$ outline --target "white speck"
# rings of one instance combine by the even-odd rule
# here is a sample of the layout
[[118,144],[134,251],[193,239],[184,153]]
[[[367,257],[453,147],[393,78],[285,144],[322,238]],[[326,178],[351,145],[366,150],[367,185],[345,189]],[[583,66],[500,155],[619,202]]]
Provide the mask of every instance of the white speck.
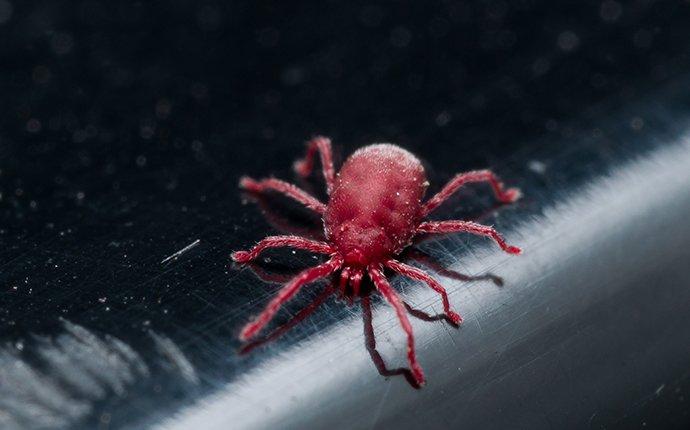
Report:
[[532,70],[535,76],[541,76],[547,73],[550,69],[551,65],[550,61],[546,58],[540,57],[535,60],[532,65]]
[[539,174],[544,174],[544,173],[546,169],[546,165],[542,162],[538,160],[530,160],[528,164],[528,168],[532,171]]
[[436,116],[435,121],[437,125],[437,126],[442,127],[446,125],[451,121],[452,117],[449,112],[445,111],[443,111]]
[[558,46],[564,51],[567,52],[573,51],[574,49],[578,47],[580,41],[578,36],[573,31],[567,30],[559,34],[557,41]]
[[147,140],[153,137],[155,133],[156,127],[155,123],[152,121],[143,121],[140,127],[140,135],[143,139],[147,139]]
[[69,53],[72,49],[74,45],[74,41],[73,37],[69,34],[65,33],[54,33],[51,38],[50,43],[53,50],[57,55],[64,55]]

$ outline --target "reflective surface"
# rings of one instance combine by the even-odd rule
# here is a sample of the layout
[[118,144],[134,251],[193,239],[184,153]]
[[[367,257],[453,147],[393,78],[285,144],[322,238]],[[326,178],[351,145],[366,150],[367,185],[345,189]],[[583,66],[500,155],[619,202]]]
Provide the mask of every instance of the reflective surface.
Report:
[[[0,134],[0,423],[2,428],[316,428],[461,427],[490,428],[605,427],[688,427],[690,260],[690,161],[685,7],[647,3],[615,9],[618,3],[580,2],[570,8],[543,2],[438,5],[420,10],[331,5],[323,10],[254,9],[246,5],[141,4],[124,2],[116,8],[92,1],[73,8],[26,2],[0,14],[8,74],[1,79],[8,109]],[[487,188],[469,187],[433,215],[436,219],[467,218],[494,225],[525,252],[520,258],[504,255],[486,240],[459,235],[426,238],[405,260],[428,268],[448,288],[452,304],[466,319],[459,329],[434,316],[441,310],[438,295],[418,284],[391,277],[412,311],[420,361],[429,379],[424,389],[413,388],[405,377],[405,339],[391,310],[374,294],[370,308],[325,294],[326,282],[310,286],[275,319],[273,336],[248,351],[235,338],[240,327],[271,298],[285,277],[320,260],[307,254],[276,251],[252,269],[230,265],[229,253],[283,229],[318,236],[318,220],[282,199],[243,197],[234,186],[241,173],[292,179],[290,164],[303,150],[302,141],[317,131],[332,136],[342,157],[370,141],[395,141],[425,161],[434,192],[456,171],[489,166],[526,194],[517,205],[495,207]],[[323,197],[319,178],[300,185]]]
[[[446,261],[450,268],[469,274],[498,273],[504,286],[489,282],[471,283],[443,278],[453,301],[463,313],[466,321],[458,331],[441,318],[434,322],[414,321],[422,362],[428,370],[429,385],[418,391],[409,386],[398,366],[405,366],[403,335],[391,310],[381,305],[374,314],[375,328],[370,334],[366,307],[363,327],[359,315],[341,317],[337,325],[329,324],[334,315],[343,311],[326,306],[305,320],[266,348],[273,355],[204,401],[165,421],[161,428],[225,428],[229,425],[265,428],[325,427],[344,422],[355,428],[399,426],[403,428],[473,426],[484,428],[574,426],[682,425],[683,397],[688,384],[690,294],[687,289],[690,228],[685,220],[690,209],[690,139],[685,134],[675,143],[646,147],[642,157],[629,149],[646,145],[649,135],[630,132],[625,138],[635,141],[617,145],[600,138],[581,137],[582,146],[568,155],[545,159],[543,153],[533,152],[531,161],[506,167],[521,171],[528,197],[514,208],[500,208],[489,219],[508,233],[508,238],[524,247],[524,256],[512,259],[480,241],[454,237],[426,241],[421,248]],[[410,305],[432,315],[442,311],[437,295],[400,279],[398,283]],[[558,170],[572,156],[580,158],[595,146],[624,151],[629,160],[614,167],[605,157],[592,156],[589,163]],[[550,176],[573,184],[553,196],[542,181]],[[654,410],[661,402],[681,416],[658,416]],[[392,378],[384,381],[376,377],[376,369]],[[380,358],[388,362],[392,370],[380,369]],[[322,303],[318,295],[310,306]]]

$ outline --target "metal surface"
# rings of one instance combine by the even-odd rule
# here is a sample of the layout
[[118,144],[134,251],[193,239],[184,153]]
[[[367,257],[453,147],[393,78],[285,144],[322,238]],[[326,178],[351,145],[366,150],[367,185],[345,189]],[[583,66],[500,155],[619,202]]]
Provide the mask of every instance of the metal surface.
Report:
[[[503,278],[503,288],[488,282],[459,282],[443,277],[453,303],[463,312],[466,321],[458,331],[442,319],[432,323],[414,320],[421,360],[428,372],[428,386],[416,391],[402,377],[380,378],[364,344],[360,315],[339,318],[338,325],[328,325],[327,309],[285,336],[291,340],[275,348],[255,367],[208,398],[163,422],[158,428],[334,428],[423,428],[505,428],[624,427],[635,424],[680,425],[666,417],[650,416],[637,421],[632,419],[659,397],[666,396],[681,409],[688,382],[690,286],[690,223],[690,136],[680,133],[675,141],[652,143],[654,132],[618,133],[617,139],[581,136],[568,153],[551,158],[537,150],[510,161],[507,166],[525,189],[526,198],[514,208],[498,209],[490,220],[506,232],[510,242],[523,245],[524,255],[514,259],[479,241],[454,236],[425,242],[423,249],[447,262],[451,269],[471,275],[490,273]],[[376,347],[391,368],[405,366],[403,334],[392,311],[383,304],[374,312]],[[432,315],[442,311],[436,293],[397,279],[408,303]],[[625,162],[614,163],[606,154],[617,153]]]
[[[568,6],[551,2],[467,3],[410,9],[330,3],[320,9],[295,11],[278,3],[265,9],[240,2],[225,5],[110,3],[13,2],[0,1],[1,54],[8,62],[0,81],[8,113],[0,119],[0,428],[218,428],[688,428],[690,388],[690,143],[687,7],[663,3],[576,2]],[[341,157],[372,141],[394,141],[423,159],[435,192],[456,171],[490,167],[526,194],[516,205],[495,207],[487,188],[470,186],[433,214],[436,219],[467,218],[494,225],[525,252],[519,257],[504,255],[485,239],[456,235],[426,238],[405,260],[428,268],[449,290],[451,302],[466,320],[459,329],[435,316],[441,309],[439,297],[424,286],[391,276],[392,283],[415,311],[412,321],[428,385],[416,390],[405,377],[405,339],[391,310],[374,294],[371,319],[360,307],[322,294],[328,283],[310,285],[277,316],[265,342],[243,352],[237,330],[271,298],[285,277],[320,260],[303,252],[273,251],[254,269],[232,266],[228,254],[282,229],[318,235],[319,221],[288,202],[270,196],[255,202],[234,186],[242,173],[291,179],[290,164],[304,149],[301,141],[316,132],[332,135]],[[320,179],[299,184],[323,197]]]

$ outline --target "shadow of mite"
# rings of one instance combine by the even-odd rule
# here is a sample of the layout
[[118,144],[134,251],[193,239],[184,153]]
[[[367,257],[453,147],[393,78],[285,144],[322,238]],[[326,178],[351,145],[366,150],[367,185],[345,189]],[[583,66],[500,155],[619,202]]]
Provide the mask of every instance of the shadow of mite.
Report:
[[[334,275],[327,286],[303,308],[287,321],[274,329],[269,333],[243,345],[239,350],[240,355],[249,354],[259,348],[277,340],[286,333],[313,314],[326,300],[334,296],[352,306],[355,300],[359,299],[362,312],[365,346],[372,361],[379,374],[385,377],[402,376],[411,387],[417,389],[421,388],[409,368],[403,367],[392,369],[388,368],[383,358],[376,348],[376,341],[373,326],[371,295],[374,289],[369,280],[364,281],[357,297],[348,284],[344,290],[339,287],[338,277]],[[468,282],[489,280],[499,287],[505,285],[502,278],[492,274],[487,274],[476,276],[470,276],[448,269],[444,268],[429,255],[419,250],[412,250],[410,257],[432,269],[441,268],[442,272],[441,276]],[[277,283],[281,284],[294,277],[295,273],[274,272],[267,268],[268,264],[251,263],[246,265],[258,278],[267,283]],[[441,313],[432,315],[415,308],[403,300],[403,304],[410,315],[420,320],[429,322],[438,321],[444,321],[456,329],[460,326],[450,320],[445,313]]]

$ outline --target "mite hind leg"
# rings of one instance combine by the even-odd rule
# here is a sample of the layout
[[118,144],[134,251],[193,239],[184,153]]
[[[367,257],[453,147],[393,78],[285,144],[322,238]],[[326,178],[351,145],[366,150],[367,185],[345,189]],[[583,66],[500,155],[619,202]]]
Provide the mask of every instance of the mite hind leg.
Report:
[[402,301],[398,295],[388,282],[380,268],[372,265],[368,267],[368,272],[376,288],[383,296],[388,303],[394,308],[401,325],[407,336],[407,353],[410,369],[415,379],[420,385],[424,385],[425,379],[423,371],[417,360],[415,347],[413,330],[408,318]]
[[262,312],[253,320],[245,325],[240,332],[240,339],[244,341],[248,340],[255,336],[275,315],[284,303],[288,301],[306,284],[327,276],[339,269],[342,265],[343,259],[338,256],[334,256],[331,260],[318,266],[304,270],[283,287],[273,299],[268,304]]
[[302,177],[307,177],[313,170],[315,154],[319,152],[322,168],[322,172],[326,183],[327,193],[331,194],[335,179],[335,173],[332,154],[332,148],[330,139],[322,136],[317,136],[310,140],[307,145],[307,150],[304,158],[296,161],[293,166],[296,173]]
[[241,188],[251,192],[260,193],[271,190],[284,195],[302,204],[322,216],[325,211],[325,205],[307,192],[294,185],[278,179],[272,178],[268,178],[260,180],[256,180],[244,175],[240,180],[239,185]]

